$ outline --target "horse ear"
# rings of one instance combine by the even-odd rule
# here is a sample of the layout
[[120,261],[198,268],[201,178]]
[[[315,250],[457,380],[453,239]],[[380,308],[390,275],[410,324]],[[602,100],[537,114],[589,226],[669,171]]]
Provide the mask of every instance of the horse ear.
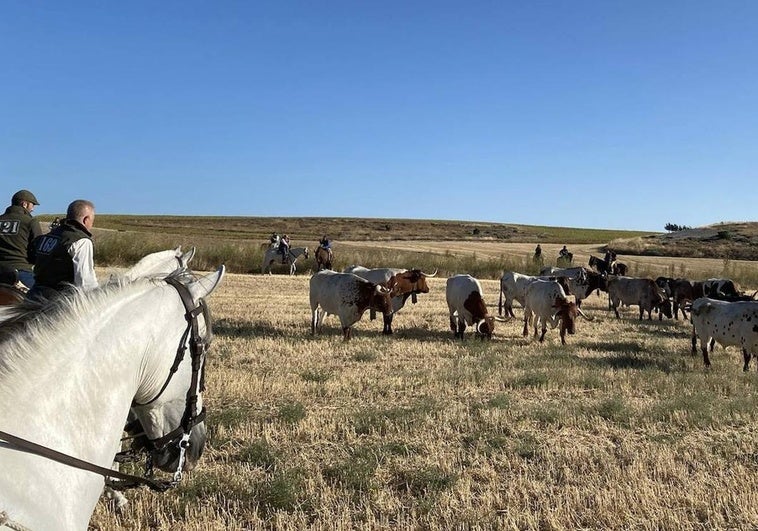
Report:
[[[186,267],[188,263],[192,260],[196,252],[196,247],[193,246],[190,250],[185,253],[184,252],[181,256],[181,261],[184,265]],[[176,250],[181,251],[181,247],[180,247]]]
[[225,266],[221,265],[216,272],[207,275],[188,285],[188,288],[194,300],[206,297],[212,293],[220,283],[225,273]]

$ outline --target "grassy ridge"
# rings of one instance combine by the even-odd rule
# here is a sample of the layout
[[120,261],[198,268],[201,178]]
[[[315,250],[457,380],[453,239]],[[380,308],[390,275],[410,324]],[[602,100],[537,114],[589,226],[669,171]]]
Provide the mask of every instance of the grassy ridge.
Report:
[[[106,266],[123,266],[133,263],[148,253],[177,246],[199,248],[194,267],[198,269],[208,269],[223,262],[231,272],[248,273],[259,271],[263,256],[261,246],[272,232],[289,235],[294,245],[307,245],[312,249],[324,233],[336,241],[376,241],[378,246],[370,250],[343,247],[338,256],[338,267],[359,263],[369,266],[387,266],[406,267],[409,263],[427,269],[441,269],[445,271],[461,271],[461,260],[468,271],[493,278],[505,268],[524,270],[531,266],[522,259],[503,256],[498,261],[474,256],[433,255],[403,251],[383,252],[381,242],[392,240],[483,241],[533,242],[570,244],[587,243],[602,245],[615,238],[631,238],[649,234],[642,232],[534,226],[461,221],[337,218],[194,217],[172,216],[130,216],[98,215],[95,231],[96,243],[96,264]],[[50,221],[51,216],[39,216],[42,221]]]

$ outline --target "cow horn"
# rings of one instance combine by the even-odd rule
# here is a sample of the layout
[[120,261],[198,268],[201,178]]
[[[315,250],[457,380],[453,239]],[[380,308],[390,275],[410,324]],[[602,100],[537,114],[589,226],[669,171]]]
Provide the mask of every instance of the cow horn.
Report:
[[494,320],[500,322],[508,322],[510,319],[510,317],[506,318],[499,316],[493,316]]
[[582,311],[580,307],[577,306],[577,310],[579,314],[587,320],[589,321],[593,321],[595,317],[591,317],[587,315]]
[[435,269],[434,273],[430,274],[420,271],[420,273],[423,277],[430,278],[436,276],[438,269]]

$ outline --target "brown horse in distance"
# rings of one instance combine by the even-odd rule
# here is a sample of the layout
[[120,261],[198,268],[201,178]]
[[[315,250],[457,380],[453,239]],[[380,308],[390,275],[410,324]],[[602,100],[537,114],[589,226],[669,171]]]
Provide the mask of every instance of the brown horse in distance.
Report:
[[321,246],[318,246],[315,251],[315,255],[317,266],[317,271],[321,271],[325,269],[332,269],[333,256],[333,252],[331,249],[327,249]]

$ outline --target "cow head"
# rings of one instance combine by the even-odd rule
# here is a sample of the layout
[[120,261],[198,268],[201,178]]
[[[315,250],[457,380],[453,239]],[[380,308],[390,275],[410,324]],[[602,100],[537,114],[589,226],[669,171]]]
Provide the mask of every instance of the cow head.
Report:
[[399,273],[390,278],[387,285],[392,291],[391,296],[393,297],[401,295],[410,294],[413,296],[413,301],[415,304],[416,300],[415,294],[419,293],[429,293],[429,288],[426,282],[426,278],[434,277],[437,271],[431,274],[425,273],[418,269],[412,269]]
[[480,321],[476,324],[476,332],[483,338],[492,339],[493,333],[494,333],[495,321],[494,317],[490,316],[486,316],[485,318]]
[[391,294],[391,290],[380,285],[376,285],[373,289],[371,296],[369,307],[373,310],[378,311],[385,315],[389,315],[393,313]]
[[556,299],[553,306],[556,310],[552,317],[553,323],[558,317],[560,320],[560,334],[562,342],[565,344],[565,335],[567,331],[570,334],[575,334],[575,329],[576,319],[580,316],[588,320],[592,321],[593,319],[582,312],[575,302],[567,299]]
[[560,333],[562,340],[567,332],[574,335],[575,331],[575,322],[578,315],[578,309],[575,302],[564,299],[556,299],[556,300],[552,307],[556,310],[552,317],[554,323],[556,319],[560,319]]

